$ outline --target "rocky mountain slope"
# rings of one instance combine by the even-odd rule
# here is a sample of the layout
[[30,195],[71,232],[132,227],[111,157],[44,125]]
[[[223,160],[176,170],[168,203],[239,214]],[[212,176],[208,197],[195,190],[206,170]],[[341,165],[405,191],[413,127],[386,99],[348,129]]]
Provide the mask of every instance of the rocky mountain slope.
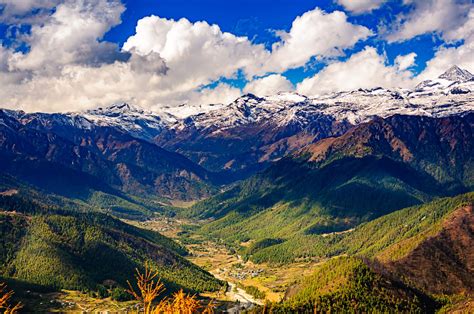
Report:
[[386,117],[396,114],[441,117],[468,112],[474,110],[474,76],[466,71],[454,66],[436,79],[422,82],[412,90],[405,89],[389,90],[383,88],[363,89],[334,93],[313,98],[293,93],[280,93],[272,96],[260,97],[245,95],[226,106],[216,106],[216,109],[203,112],[176,121],[156,137],[155,141],[164,148],[181,153],[208,169],[214,171],[224,171],[240,178],[245,177],[268,166],[272,162],[306,145],[327,137],[341,135],[353,125],[368,121],[376,117]]
[[67,196],[87,199],[91,191],[100,191],[114,195],[125,193],[143,197],[147,196],[176,199],[187,199],[198,198],[209,195],[213,188],[207,171],[181,155],[167,151],[147,141],[135,137],[117,128],[106,126],[97,126],[81,116],[68,116],[57,114],[30,114],[0,110],[0,153],[2,157],[1,171],[5,173],[49,191]]

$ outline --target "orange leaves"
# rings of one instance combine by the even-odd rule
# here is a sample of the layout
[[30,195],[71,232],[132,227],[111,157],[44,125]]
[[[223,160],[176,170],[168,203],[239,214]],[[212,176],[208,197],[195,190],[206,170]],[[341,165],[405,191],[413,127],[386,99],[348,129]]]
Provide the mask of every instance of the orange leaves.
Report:
[[153,300],[165,290],[164,286],[159,279],[155,283],[154,279],[158,276],[158,272],[153,272],[149,266],[147,262],[145,265],[145,272],[141,273],[137,268],[135,277],[137,286],[140,291],[136,292],[128,280],[129,289],[127,291],[135,297],[135,298],[143,303],[145,314],[153,313],[151,307]]
[[190,296],[185,294],[182,289],[180,291],[176,292],[173,296],[174,300],[172,301],[174,310],[179,310],[186,311],[183,313],[196,313],[201,306],[200,307],[200,302],[197,300],[195,294],[194,296]]
[[13,291],[6,291],[7,286],[4,283],[0,283],[0,309],[5,309],[4,313],[7,314],[12,314],[17,313],[20,308],[24,307],[19,303],[18,303],[12,307],[8,304],[10,299],[14,293]]
[[[138,288],[138,292],[133,289],[132,285],[128,281],[129,288],[128,292],[143,304],[143,310],[145,314],[186,314],[199,313],[201,308],[203,307],[195,295],[191,296],[185,293],[182,289],[173,294],[172,298],[165,298],[153,307],[153,302],[165,289],[158,277],[158,273],[151,270],[148,264],[145,264],[145,269],[144,273],[140,273],[140,271],[136,270],[136,284]],[[214,305],[212,301],[202,311],[203,314],[214,314]]]
[[173,294],[172,298],[162,300],[153,308],[150,314],[190,314],[195,313],[210,314],[214,314],[214,310],[215,306],[212,300],[204,309],[200,302],[195,295],[191,296],[187,294],[182,290],[181,290]]

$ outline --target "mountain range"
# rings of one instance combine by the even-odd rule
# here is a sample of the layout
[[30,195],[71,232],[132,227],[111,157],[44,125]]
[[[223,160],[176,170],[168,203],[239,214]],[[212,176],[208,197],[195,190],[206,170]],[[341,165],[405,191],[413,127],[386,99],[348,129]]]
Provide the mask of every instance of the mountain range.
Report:
[[[139,193],[154,191],[165,197],[187,199],[199,198],[209,195],[209,185],[217,185],[249,177],[284,156],[318,140],[343,134],[353,126],[377,117],[386,117],[396,114],[442,117],[470,112],[474,109],[474,76],[467,71],[454,66],[436,79],[422,82],[412,90],[404,89],[390,90],[379,88],[340,92],[311,98],[293,93],[281,93],[272,96],[260,97],[248,94],[227,105],[221,104],[195,107],[164,108],[159,112],[150,112],[128,104],[119,104],[78,113],[50,114],[5,110],[1,111],[3,147],[8,143],[7,133],[19,135],[19,129],[23,132],[35,132],[13,142],[42,136],[50,141],[66,141],[69,146],[68,152],[79,149],[96,163],[108,161],[98,168],[115,168],[108,174],[109,185],[126,191],[133,190]],[[71,161],[73,156],[67,157],[58,152],[62,159],[67,159],[68,167],[94,175],[93,165],[81,166]],[[144,177],[144,164],[151,168],[159,160],[159,165]],[[45,158],[49,148],[45,147],[41,153]],[[55,158],[50,150],[47,158]],[[217,173],[213,178],[208,172]]]
[[[396,306],[404,310],[430,311],[441,303],[433,295],[472,293],[474,286],[466,277],[473,273],[472,255],[468,252],[473,240],[472,210],[474,183],[474,75],[454,65],[437,78],[421,82],[412,89],[359,89],[309,97],[290,92],[267,96],[244,95],[229,104],[169,107],[153,112],[125,103],[75,113],[28,113],[16,110],[0,109],[0,225],[3,241],[0,246],[0,276],[60,289],[95,289],[109,279],[124,287],[127,274],[150,259],[170,286],[199,292],[218,289],[224,284],[183,258],[187,251],[180,245],[158,233],[130,226],[119,219],[145,220],[160,215],[169,215],[200,222],[195,232],[202,237],[221,241],[252,262],[278,265],[302,261],[327,261],[335,268],[340,285],[329,287],[320,285],[321,270],[317,269],[313,277],[292,287],[280,307],[307,310],[317,300],[333,300],[342,312],[349,307],[354,290],[363,291],[360,303],[368,310],[376,297],[379,311]],[[377,287],[379,294],[351,285],[349,278]],[[70,275],[55,277],[53,266]],[[440,276],[429,274],[438,266],[442,268]],[[102,273],[96,271],[97,264],[107,264]],[[350,255],[337,261],[330,260],[338,255]],[[439,283],[449,281],[450,290]],[[178,207],[183,201],[193,206]],[[438,263],[434,263],[431,254],[436,254]]]

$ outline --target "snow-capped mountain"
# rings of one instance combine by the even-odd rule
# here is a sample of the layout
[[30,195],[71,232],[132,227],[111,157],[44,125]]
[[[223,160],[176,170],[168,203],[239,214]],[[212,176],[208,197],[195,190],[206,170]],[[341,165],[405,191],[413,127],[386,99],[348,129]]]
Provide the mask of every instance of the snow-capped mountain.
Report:
[[219,103],[216,104],[212,103],[210,104],[205,104],[195,105],[191,106],[187,104],[180,104],[182,105],[172,107],[168,106],[163,107],[160,111],[160,114],[169,115],[176,118],[181,119],[187,118],[187,117],[199,114],[207,113],[211,111],[220,109],[226,106],[225,104]]
[[474,79],[474,75],[469,72],[469,71],[462,69],[455,65],[454,65],[446,71],[446,72],[439,76],[439,79],[443,79],[451,81],[455,81],[464,82]]
[[384,118],[397,114],[441,117],[474,111],[474,81],[470,73],[457,67],[452,67],[438,78],[421,83],[413,89],[393,89],[377,88],[338,92],[311,98],[291,92],[279,93],[271,96],[259,97],[249,94],[240,97],[230,104],[183,118],[177,120],[155,138],[155,142],[166,149],[182,153],[190,159],[212,171],[225,171],[235,172],[237,176],[249,174],[264,168],[270,163],[306,145],[327,137],[339,136],[355,125],[371,120],[377,116]]
[[156,136],[165,128],[169,125],[176,122],[176,118],[171,115],[164,112],[157,114],[150,111],[147,111],[139,107],[125,103],[120,103],[104,108],[99,108],[87,111],[83,113],[71,113],[70,116],[75,115],[80,115],[98,126],[111,126],[116,127],[128,132],[133,136],[149,140],[153,139]]
[[307,126],[323,116],[329,116],[338,121],[346,121],[352,124],[356,124],[370,120],[374,116],[387,117],[395,114],[420,115],[439,117],[466,112],[474,110],[474,75],[454,65],[436,79],[423,81],[412,89],[386,89],[381,87],[337,92],[311,98],[292,92],[286,92],[263,97],[259,97],[249,94],[240,97],[230,104],[209,104],[194,106],[184,104],[177,107],[164,107],[156,112],[147,111],[139,107],[124,103],[117,104],[104,108],[99,108],[82,112],[66,114],[62,119],[67,119],[68,123],[81,124],[85,127],[89,127],[89,123],[101,126],[111,126],[120,128],[137,137],[151,140],[166,129],[183,130],[190,127],[198,129],[213,129],[217,132],[221,132],[225,129],[249,124],[262,123],[266,124],[271,123],[278,126],[293,125]]
[[64,132],[70,132],[70,128],[89,130],[96,127],[113,127],[138,138],[150,141],[164,130],[177,121],[175,117],[167,113],[163,112],[158,114],[127,103],[118,103],[108,107],[89,110],[83,112],[57,113],[27,113],[20,111],[1,109],[7,115],[19,120],[22,124],[37,128],[53,129],[57,131],[64,129]]
[[321,110],[306,97],[295,93],[280,93],[275,95],[266,97],[258,97],[252,94],[247,94],[240,97],[230,104],[219,109],[191,116],[176,123],[173,127],[181,129],[191,126],[201,129],[211,128],[216,129],[222,129],[258,123],[266,124],[270,122],[276,125],[281,126],[297,123],[305,125],[311,119],[317,118],[322,114]]
[[192,124],[198,128],[205,128],[218,126],[222,128],[270,120],[279,125],[298,122],[305,125],[305,120],[314,115],[328,115],[339,121],[347,120],[352,124],[357,124],[369,120],[374,116],[387,117],[395,114],[422,115],[440,117],[474,110],[474,76],[466,70],[453,66],[436,79],[424,81],[417,85],[413,90],[407,89],[397,89],[391,90],[379,87],[370,89],[362,89],[338,92],[311,98],[295,93],[288,92],[264,97],[257,97],[253,95],[244,95],[227,106],[217,106],[217,109],[191,116],[184,120],[178,121],[175,127],[182,128]]
[[50,131],[76,143],[83,138],[85,133],[102,134],[114,130],[130,137],[140,139],[185,156],[206,169],[215,172],[225,171],[235,174],[234,178],[243,178],[265,168],[270,163],[320,139],[342,135],[353,126],[372,119],[377,116],[384,118],[395,114],[440,117],[465,113],[474,111],[474,78],[471,73],[454,66],[435,79],[423,81],[412,89],[392,89],[378,88],[343,91],[315,97],[309,97],[292,92],[287,92],[263,97],[247,94],[226,105],[221,104],[197,106],[184,105],[179,107],[163,108],[158,112],[153,112],[125,103],[117,104],[104,108],[66,114],[26,113],[21,111],[1,110],[0,125],[7,125],[7,119],[12,119],[26,127],[42,131]]

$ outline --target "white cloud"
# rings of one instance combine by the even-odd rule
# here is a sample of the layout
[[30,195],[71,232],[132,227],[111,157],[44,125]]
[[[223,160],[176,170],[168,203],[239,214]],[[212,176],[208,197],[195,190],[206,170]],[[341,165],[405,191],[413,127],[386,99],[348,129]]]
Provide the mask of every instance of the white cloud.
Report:
[[283,76],[279,74],[272,74],[265,77],[256,79],[250,82],[245,86],[244,91],[246,93],[250,93],[254,94],[258,96],[264,96],[274,94],[281,91],[290,91],[294,89],[293,85],[288,79]]
[[211,104],[222,103],[226,104],[232,102],[241,95],[241,90],[224,83],[220,83],[214,88],[206,88],[200,91],[195,91],[190,93],[190,97],[187,102],[195,104]]
[[297,85],[297,92],[308,95],[314,95],[344,90],[351,90],[359,88],[369,88],[381,86],[389,88],[394,87],[405,87],[411,85],[411,73],[408,71],[399,71],[395,66],[387,66],[385,57],[378,54],[375,48],[371,47],[367,47],[363,50],[353,55],[346,62],[336,62],[329,65],[323,69],[314,76],[306,79]]
[[26,53],[14,52],[2,46],[0,52],[1,85],[0,96],[4,101],[2,106],[30,111],[62,111],[79,110],[120,101],[132,102],[149,108],[161,104],[169,104],[213,102],[234,100],[240,94],[240,90],[221,83],[214,89],[199,87],[223,76],[231,76],[240,68],[254,63],[258,53],[269,54],[262,46],[252,45],[247,39],[221,32],[217,26],[211,26],[204,22],[192,24],[184,19],[178,22],[160,19],[161,25],[156,31],[163,31],[160,27],[164,24],[169,26],[168,31],[161,34],[169,39],[159,50],[170,60],[166,62],[155,49],[144,49],[144,44],[149,38],[156,46],[158,33],[147,34],[141,30],[129,40],[127,50],[120,52],[114,44],[99,41],[107,31],[119,22],[123,7],[120,2],[108,0],[90,0],[86,1],[67,1],[60,3],[44,23],[32,26],[31,35],[23,39],[32,48]]
[[195,88],[201,85],[205,85],[221,77],[229,77],[235,74],[238,69],[242,69],[246,73],[250,75],[268,58],[269,52],[261,45],[254,45],[245,37],[238,37],[230,33],[222,32],[217,25],[210,25],[206,22],[191,23],[185,17],[177,21],[151,16],[139,20],[136,29],[136,34],[132,36],[125,42],[123,49],[127,51],[134,49],[139,53],[144,54],[151,52],[159,53],[169,67],[169,71],[167,75],[172,83],[179,84],[185,88]]
[[[144,80],[142,73],[136,74],[137,70],[142,70],[144,61],[151,70],[164,72],[166,68],[162,60],[155,56],[138,56],[132,53],[120,52],[116,44],[101,41],[102,37],[111,27],[120,23],[120,16],[124,8],[119,0],[88,0],[68,1],[58,1],[52,12],[44,21],[31,25],[31,33],[20,38],[30,49],[26,52],[16,52],[2,46],[0,53],[0,98],[3,99],[2,106],[15,109],[50,111],[58,111],[75,110],[132,97],[127,90],[132,86],[143,88],[157,73],[149,72]],[[39,2],[31,1],[17,11],[37,8]]]
[[457,65],[474,73],[474,8],[471,8],[468,14],[467,20],[457,28],[451,30],[444,35],[447,37],[453,39],[463,39],[463,44],[457,47],[440,47],[433,58],[427,62],[426,68],[417,78],[420,80],[427,79],[431,79],[438,76],[453,65]]
[[135,50],[130,51],[131,55],[129,61],[131,70],[137,73],[145,73],[147,72],[151,74],[167,74],[168,68],[163,58],[158,54],[160,53],[152,52],[144,55],[136,53]]
[[472,4],[466,1],[462,2],[455,0],[413,0],[406,4],[413,5],[412,10],[407,14],[401,14],[397,17],[397,21],[391,32],[388,34],[387,39],[391,42],[400,41],[404,41],[423,34],[434,32],[438,33],[442,35],[447,34],[451,34],[443,37],[446,39],[453,40],[458,39],[452,31],[458,28],[465,23],[468,17],[467,15]]
[[[270,52],[262,45],[252,43],[249,39],[224,32],[217,26],[202,22],[192,23],[184,18],[177,21],[153,16],[146,17],[138,21],[135,34],[127,39],[121,50],[114,44],[101,40],[110,28],[119,23],[124,7],[119,0],[51,0],[48,5],[53,5],[54,9],[38,23],[33,23],[29,34],[20,38],[30,49],[26,52],[15,52],[11,49],[3,47],[0,51],[0,96],[4,101],[2,106],[30,111],[69,111],[107,105],[114,102],[126,101],[150,108],[156,108],[160,105],[177,105],[182,103],[201,104],[208,102],[228,102],[239,96],[242,90],[226,84],[219,84],[214,88],[201,88],[224,77],[233,78],[241,69],[250,82],[245,89],[260,94],[270,94],[277,91],[294,89],[292,84],[279,73],[252,80],[255,75],[265,75],[271,68],[280,71],[306,64],[312,56],[328,58],[344,54],[344,50],[370,35],[371,31],[364,27],[349,23],[344,12],[326,13],[318,9],[310,11],[295,19],[289,32],[278,32],[282,39]],[[12,12],[28,14],[28,9],[40,9],[41,2],[32,0],[20,7],[11,2],[6,7]]]
[[386,2],[386,0],[337,0],[338,4],[343,6],[346,10],[350,11],[355,14],[360,14],[364,13],[369,12],[380,7],[382,4]]
[[45,12],[44,11],[50,10],[62,1],[60,0],[0,0],[0,6],[1,12],[0,17],[0,21],[5,22],[25,22],[25,19],[32,20],[30,16],[43,16]]
[[345,12],[335,11],[329,14],[317,8],[303,14],[295,19],[289,32],[281,31],[277,32],[281,40],[273,45],[271,57],[265,65],[264,70],[268,72],[281,72],[287,69],[294,68],[305,65],[313,56],[321,58],[333,57],[343,55],[343,50],[353,46],[359,41],[365,39],[373,33],[370,30],[363,26],[352,24],[348,22]]
[[120,23],[120,16],[124,9],[120,1],[96,0],[92,6],[90,1],[69,1],[59,4],[46,23],[32,26],[31,34],[22,38],[30,48],[28,53],[16,52],[10,61],[11,70],[33,71],[54,71],[65,65],[78,64],[101,64],[105,62],[112,62],[119,58],[126,56],[121,56],[116,45],[111,43],[99,41],[111,27]]
[[400,55],[395,58],[394,62],[398,69],[399,70],[405,70],[409,68],[414,65],[415,65],[415,60],[417,56],[417,54],[412,52],[413,53],[411,53],[404,55]]
[[123,101],[139,105],[145,108],[158,108],[163,105],[178,105],[183,103],[198,104],[229,102],[241,95],[241,90],[225,84],[220,84],[215,88],[178,90],[171,88],[166,88],[167,83],[166,77],[159,73],[153,73],[149,71],[142,71],[134,69],[133,62],[121,62],[117,61],[111,64],[105,64],[99,67],[88,67],[81,65],[69,65],[64,67],[59,75],[51,76],[38,76],[21,84],[11,80],[7,81],[10,76],[0,76],[0,83],[2,87],[0,91],[0,98],[4,99],[2,106],[14,109],[22,109],[26,111],[37,111],[58,112],[82,110],[97,106],[107,106],[113,103]]
[[51,8],[60,1],[56,0],[0,0],[0,7],[4,9],[3,14],[6,10],[15,14],[24,14],[29,13],[32,9],[47,8]]

